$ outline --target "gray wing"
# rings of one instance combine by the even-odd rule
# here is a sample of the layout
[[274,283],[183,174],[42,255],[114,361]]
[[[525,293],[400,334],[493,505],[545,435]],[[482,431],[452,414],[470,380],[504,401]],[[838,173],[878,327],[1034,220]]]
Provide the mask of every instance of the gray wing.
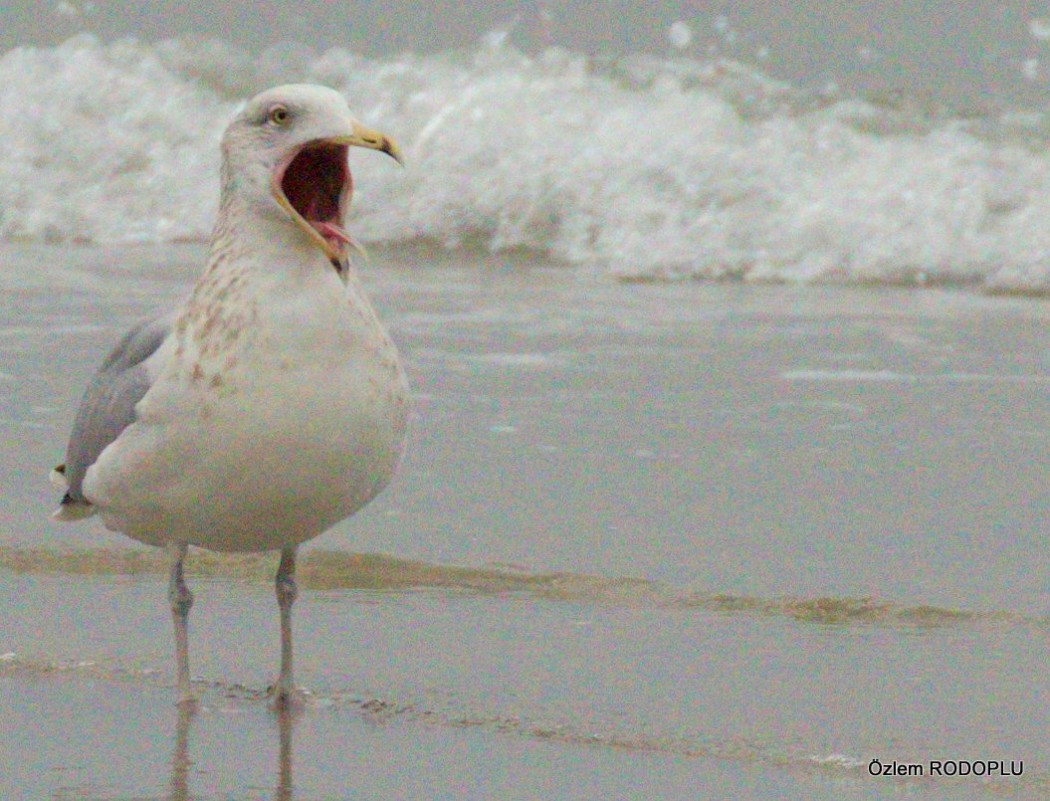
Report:
[[66,453],[65,465],[59,469],[67,482],[68,490],[62,499],[61,506],[90,504],[81,493],[85,474],[104,449],[119,436],[124,429],[135,421],[135,406],[151,386],[144,362],[155,352],[171,331],[173,320],[172,314],[140,321],[121,340],[106,358],[89,384],[79,407]]

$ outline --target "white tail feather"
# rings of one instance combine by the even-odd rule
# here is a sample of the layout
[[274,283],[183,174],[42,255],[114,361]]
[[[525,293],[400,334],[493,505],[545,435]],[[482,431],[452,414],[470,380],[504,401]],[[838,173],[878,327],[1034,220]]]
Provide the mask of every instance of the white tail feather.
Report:
[[63,464],[55,467],[50,473],[50,482],[57,488],[63,490],[68,490],[68,482],[65,476],[65,465]]
[[60,522],[71,522],[78,521],[96,514],[97,509],[93,504],[87,503],[71,503],[69,504],[61,504],[51,515],[51,519]]
[[[93,504],[85,502],[62,503],[51,515],[52,520],[63,522],[71,522],[83,519],[94,515],[97,510]],[[68,490],[68,483],[65,473],[65,464],[55,467],[50,473],[51,483],[60,490]]]

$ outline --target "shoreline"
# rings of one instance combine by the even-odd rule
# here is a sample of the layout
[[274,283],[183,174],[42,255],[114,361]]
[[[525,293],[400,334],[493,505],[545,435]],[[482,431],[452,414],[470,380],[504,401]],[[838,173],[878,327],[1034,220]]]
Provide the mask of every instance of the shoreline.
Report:
[[[346,793],[464,797],[594,796],[892,798],[916,785],[866,775],[868,760],[1024,759],[1026,775],[998,785],[923,778],[922,793],[932,799],[1039,798],[1047,782],[1050,679],[1043,670],[1047,616],[1045,521],[1050,515],[1050,304],[955,291],[700,284],[625,286],[610,279],[526,262],[507,270],[454,261],[442,268],[376,261],[366,274],[370,294],[404,355],[415,400],[409,449],[398,477],[373,504],[304,551],[313,577],[296,606],[297,672],[317,703],[293,728],[295,797],[324,798]],[[0,560],[23,570],[0,569],[0,608],[7,609],[0,656],[0,697],[21,774],[0,778],[0,795],[17,800],[65,790],[79,797],[171,798],[179,735],[171,702],[170,612],[152,554],[93,521],[70,528],[47,520],[57,498],[46,476],[62,449],[77,399],[102,354],[133,319],[185,292],[197,269],[193,248],[141,249],[139,264],[116,264],[109,249],[88,249],[54,265],[37,248],[4,250],[11,269],[0,280],[11,311],[0,338],[0,421],[8,446],[0,457]],[[210,709],[188,728],[187,788],[207,800],[212,781],[248,796],[279,787],[281,736],[261,696],[277,666],[277,617],[268,557],[226,560],[203,555],[192,585],[191,660]]]

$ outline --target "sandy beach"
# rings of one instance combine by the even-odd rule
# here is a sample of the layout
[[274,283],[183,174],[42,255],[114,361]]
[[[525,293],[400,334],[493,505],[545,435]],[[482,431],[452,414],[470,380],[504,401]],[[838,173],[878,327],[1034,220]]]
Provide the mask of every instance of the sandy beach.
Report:
[[[56,499],[45,474],[60,455],[77,398],[103,351],[134,319],[184,293],[203,255],[200,246],[110,249],[3,245],[0,389],[2,527],[0,531],[0,700],[5,758],[0,797],[20,798],[345,798],[359,795],[446,798],[1036,798],[1050,781],[1049,752],[1039,733],[1050,726],[1045,548],[1050,312],[1044,300],[947,290],[726,284],[632,284],[523,257],[473,257],[414,249],[379,250],[364,270],[371,294],[404,354],[415,398],[411,445],[399,477],[379,501],[305,550],[303,594],[296,610],[299,681],[312,693],[305,713],[293,722],[272,715],[263,695],[276,667],[277,621],[267,557],[237,561],[195,556],[190,579],[198,597],[190,632],[201,712],[181,721],[172,703],[170,637],[164,582],[156,555],[93,523],[70,529],[46,520]],[[1021,776],[930,776],[931,760],[1024,762]],[[923,776],[871,776],[871,760],[924,766]]]

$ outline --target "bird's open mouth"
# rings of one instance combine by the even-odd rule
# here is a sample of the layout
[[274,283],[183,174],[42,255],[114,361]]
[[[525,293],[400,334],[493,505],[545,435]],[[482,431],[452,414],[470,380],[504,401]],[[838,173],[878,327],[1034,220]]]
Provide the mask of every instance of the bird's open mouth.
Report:
[[349,146],[356,146],[383,152],[403,164],[401,153],[396,141],[386,136],[355,123],[353,133],[307,142],[278,166],[273,175],[272,192],[277,201],[315,242],[338,269],[347,262],[347,248],[351,247],[363,253],[363,249],[342,227],[352,192],[352,181],[347,159]]
[[284,167],[277,170],[274,177],[274,193],[278,200],[292,215],[305,231],[314,237],[330,259],[343,259],[347,246],[357,246],[343,227],[343,220],[351,193],[352,181],[347,161],[348,145],[324,141],[318,141],[304,145]]

